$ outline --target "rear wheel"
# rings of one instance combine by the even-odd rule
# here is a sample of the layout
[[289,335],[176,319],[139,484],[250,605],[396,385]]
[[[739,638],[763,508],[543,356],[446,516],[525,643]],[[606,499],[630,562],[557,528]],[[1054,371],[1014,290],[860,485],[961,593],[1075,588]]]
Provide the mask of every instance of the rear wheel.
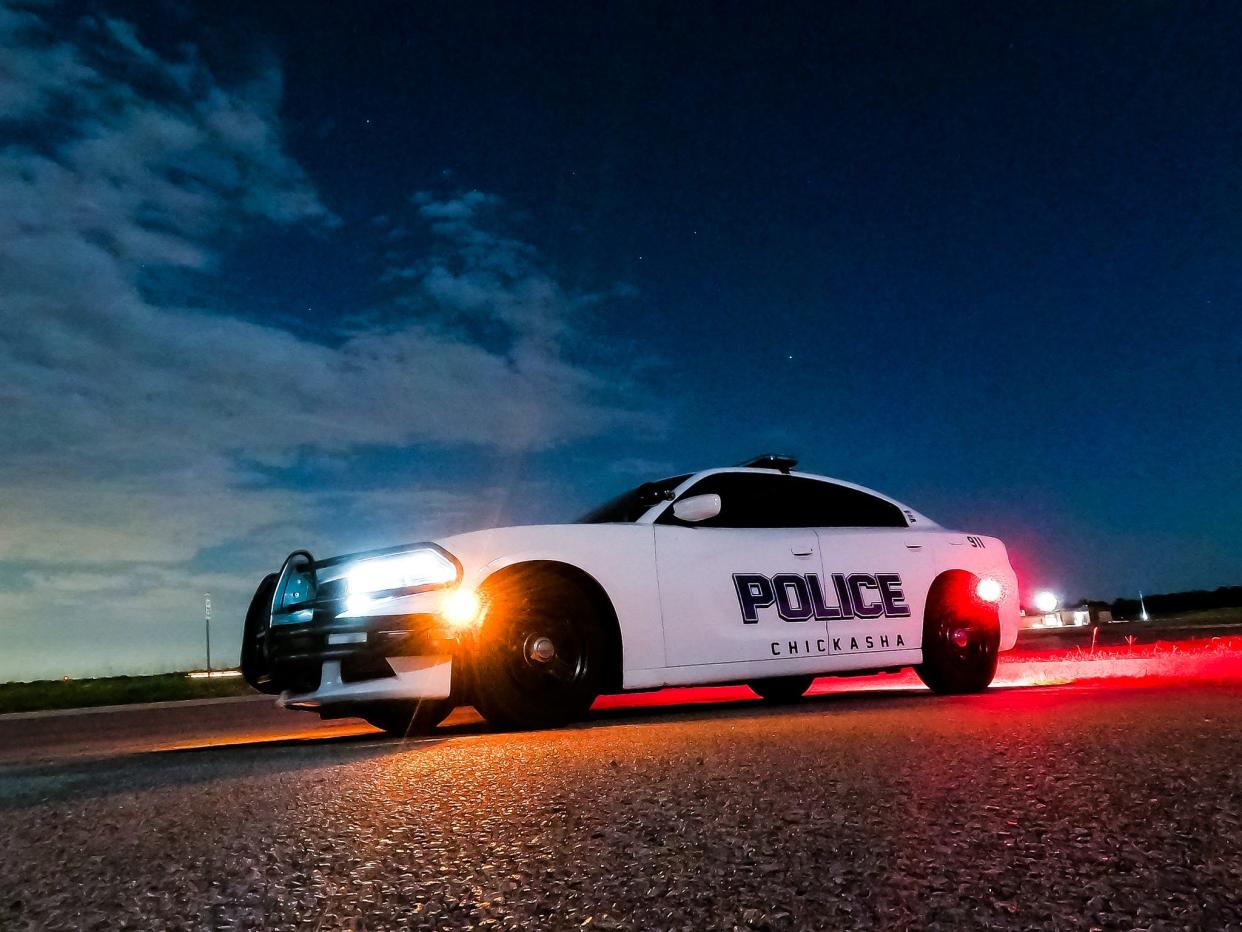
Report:
[[814,676],[787,676],[758,680],[748,683],[749,688],[767,702],[774,704],[786,704],[794,702],[801,698],[813,682]]
[[601,689],[605,644],[601,625],[593,602],[577,584],[551,573],[513,573],[489,583],[483,593],[487,609],[472,657],[471,684],[475,707],[490,723],[498,727],[533,728],[559,725],[583,718]]
[[960,694],[981,692],[990,684],[996,672],[999,652],[999,626],[995,611],[973,597],[973,578],[963,582],[955,581],[945,586],[936,600],[930,599],[923,634],[923,662],[914,668],[920,678],[932,691],[941,694]]
[[360,710],[358,714],[370,724],[394,737],[407,737],[428,734],[448,716],[455,706],[455,702],[449,698],[408,701],[395,701],[372,704]]

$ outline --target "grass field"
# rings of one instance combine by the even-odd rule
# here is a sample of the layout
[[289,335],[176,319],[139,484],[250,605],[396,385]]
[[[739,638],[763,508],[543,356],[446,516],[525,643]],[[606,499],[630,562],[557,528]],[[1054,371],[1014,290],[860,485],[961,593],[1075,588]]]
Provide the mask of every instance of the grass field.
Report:
[[240,677],[192,679],[184,673],[169,673],[149,676],[123,676],[88,679],[72,679],[0,684],[0,714],[6,713],[160,701],[236,696],[254,692]]
[[1174,615],[1153,617],[1147,624],[1160,625],[1185,624],[1219,625],[1242,624],[1242,607],[1228,607]]
[[1021,629],[1018,641],[1018,651],[1045,652],[1089,645],[1099,647],[1144,645],[1163,642],[1172,643],[1202,641],[1217,638],[1236,638],[1242,635],[1242,608],[1222,608],[1185,614],[1154,617],[1147,621],[1132,621],[1103,625],[1098,628],[1077,627]]

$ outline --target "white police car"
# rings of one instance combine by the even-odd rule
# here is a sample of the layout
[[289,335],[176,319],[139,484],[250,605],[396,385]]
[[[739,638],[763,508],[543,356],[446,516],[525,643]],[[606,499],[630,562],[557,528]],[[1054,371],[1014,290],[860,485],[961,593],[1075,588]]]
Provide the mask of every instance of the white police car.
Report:
[[802,695],[816,676],[914,667],[932,691],[949,694],[984,690],[994,675],[998,653],[1015,645],[1019,617],[1016,579],[1000,540],[945,529],[899,502],[849,483],[793,471],[794,459],[767,454],[736,467],[712,469],[640,485],[571,524],[501,528],[323,560],[298,550],[259,585],[246,619],[241,668],[251,686],[279,695],[284,707],[315,710],[325,717],[357,715],[390,732],[407,733],[434,728],[456,704],[473,704],[492,723],[513,728],[564,723],[583,716],[599,693],[712,683],[745,683],[767,701],[791,701]]

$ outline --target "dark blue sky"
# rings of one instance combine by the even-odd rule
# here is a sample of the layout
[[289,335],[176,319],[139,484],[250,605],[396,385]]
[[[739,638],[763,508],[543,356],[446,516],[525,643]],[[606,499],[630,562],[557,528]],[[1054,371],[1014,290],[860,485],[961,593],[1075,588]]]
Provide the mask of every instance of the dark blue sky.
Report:
[[[265,8],[257,29],[284,53],[290,145],[337,211],[360,218],[385,211],[409,189],[468,186],[498,193],[527,213],[524,228],[572,282],[627,281],[639,292],[621,315],[598,329],[603,340],[614,327],[668,364],[656,377],[678,421],[670,436],[600,445],[601,456],[637,455],[689,468],[772,446],[798,451],[807,466],[892,490],[950,522],[973,522],[1029,542],[1036,565],[1099,596],[1140,585],[1187,586],[1229,582],[1239,562],[1242,299],[1242,20],[1235,10],[1121,3],[1095,6],[874,5],[694,6],[424,7],[396,5]],[[356,302],[356,270],[346,261],[311,274],[293,257],[251,278],[290,303],[328,299],[327,314]],[[540,463],[568,485],[584,486],[581,476]]]
[[[1242,388],[1242,16],[1232,4],[718,5],[208,4],[196,9],[140,3],[56,18],[16,43],[32,61],[60,40],[96,72],[91,109],[65,103],[18,122],[13,153],[43,152],[78,177],[105,177],[118,154],[169,148],[151,175],[173,186],[163,200],[136,196],[116,226],[72,226],[86,243],[115,238],[151,331],[192,307],[194,329],[225,321],[255,324],[254,385],[207,362],[196,382],[216,385],[197,422],[215,439],[193,455],[219,458],[214,502],[239,491],[317,496],[309,532],[323,548],[389,543],[409,525],[375,496],[432,493],[443,521],[563,519],[641,478],[736,460],[767,448],[798,453],[805,468],[875,486],[944,523],[1005,537],[1027,583],[1095,597],[1238,583]],[[416,392],[439,399],[431,428],[422,414],[388,431],[391,379],[367,373],[381,335],[393,330],[416,343],[432,332],[511,364],[525,344],[541,348],[510,388],[473,373],[463,389],[428,377]],[[293,341],[306,359],[282,372],[308,397],[365,394],[348,427],[301,434],[257,422],[242,399],[268,389],[266,338]],[[224,516],[176,558],[189,573],[261,574],[260,554],[278,561],[293,529],[275,516],[232,532]],[[530,372],[551,370],[517,420],[530,429],[517,441],[478,420],[496,398],[522,398]],[[207,149],[134,118],[154,108],[214,139]],[[135,419],[147,437],[181,437],[186,424],[155,407]],[[461,289],[498,275],[512,314]],[[206,188],[223,204],[200,225],[183,206]],[[109,149],[71,150],[61,139],[90,139],[98,123],[108,127]],[[173,246],[134,245],[133,227],[175,234]],[[78,484],[100,461],[84,454],[65,479]],[[52,546],[14,573],[66,558]],[[159,559],[135,549],[127,564],[136,573]],[[60,203],[42,187],[29,198],[51,211]],[[451,272],[452,293],[434,288],[434,270]],[[146,357],[196,352],[189,341]],[[297,413],[308,424],[328,400]],[[550,397],[566,406],[531,414]]]

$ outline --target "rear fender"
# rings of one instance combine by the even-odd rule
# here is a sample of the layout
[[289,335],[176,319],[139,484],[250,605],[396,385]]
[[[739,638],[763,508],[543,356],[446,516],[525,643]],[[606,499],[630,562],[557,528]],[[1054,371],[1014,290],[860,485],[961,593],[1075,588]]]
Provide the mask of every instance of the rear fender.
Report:
[[998,538],[961,532],[945,532],[938,543],[936,550],[937,562],[942,571],[933,584],[933,591],[941,579],[955,572],[967,574],[974,580],[989,577],[996,579],[1002,586],[1002,597],[995,610],[1000,630],[1000,650],[1010,650],[1015,646],[1020,624],[1020,596],[1017,577],[1009,561],[1005,545]]

